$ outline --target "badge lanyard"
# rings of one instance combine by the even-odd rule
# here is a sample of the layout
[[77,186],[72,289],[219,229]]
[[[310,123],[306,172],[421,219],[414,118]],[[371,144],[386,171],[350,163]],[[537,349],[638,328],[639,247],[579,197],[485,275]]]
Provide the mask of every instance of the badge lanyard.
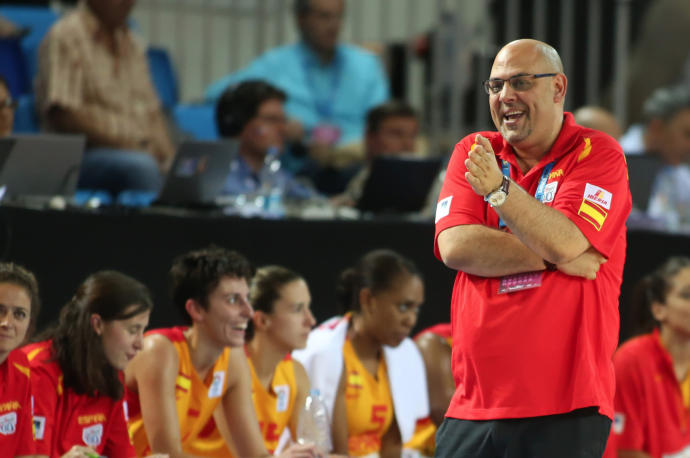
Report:
[[[543,202],[544,192],[545,187],[547,183],[550,173],[555,164],[555,161],[552,161],[545,166],[539,181],[539,183],[534,196],[539,202]],[[508,161],[502,159],[502,166],[501,166],[503,175],[509,178],[511,177],[510,165]],[[499,218],[499,228],[505,227],[505,224],[502,219]]]
[[316,86],[310,71],[311,66],[307,61],[306,55],[302,60],[303,67],[307,82],[312,91],[312,96],[315,108],[320,117],[323,119],[331,120],[333,113],[333,109],[337,92],[339,87],[342,70],[342,61],[340,53],[336,50],[333,63],[334,68],[331,75],[330,88],[328,95],[324,98],[319,98],[315,91]]
[[[498,293],[502,294],[540,287],[542,283],[543,272],[539,271],[527,272],[501,277],[498,288]],[[545,188],[551,171],[555,164],[554,160],[545,166],[540,178],[534,197],[540,202],[543,202]],[[506,160],[502,160],[502,171],[505,176],[510,177],[510,165]],[[505,227],[505,223],[499,219],[499,228]]]

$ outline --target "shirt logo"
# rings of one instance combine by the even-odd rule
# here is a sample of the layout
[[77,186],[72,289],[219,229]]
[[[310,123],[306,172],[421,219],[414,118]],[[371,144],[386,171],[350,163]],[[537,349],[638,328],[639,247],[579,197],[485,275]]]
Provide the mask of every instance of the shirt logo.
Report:
[[213,380],[211,385],[209,389],[208,395],[209,399],[213,398],[220,397],[222,393],[224,385],[225,371],[217,371],[219,372],[214,372],[213,376]]
[[276,412],[286,412],[289,406],[289,401],[290,389],[289,385],[278,385],[273,388],[277,395]]
[[439,201],[437,205],[435,217],[435,223],[437,223],[443,218],[448,215],[450,211],[451,203],[453,196],[451,195]]
[[[544,188],[543,194],[543,198],[542,203],[548,203],[553,202],[556,192],[558,186],[558,182],[556,181],[547,184]],[[562,170],[559,170],[561,173],[562,175]]]
[[104,429],[102,424],[97,424],[82,429],[82,439],[85,444],[91,447],[96,447],[100,445],[102,438]]
[[46,417],[42,416],[34,416],[33,419],[34,435],[36,440],[43,440],[44,438],[45,429],[46,421]]
[[606,209],[606,210],[610,210],[612,197],[611,193],[597,186],[587,183],[585,189],[584,196],[583,196],[585,200],[592,202]]
[[17,412],[11,412],[0,416],[0,434],[5,435],[5,436],[14,434],[16,430],[17,422]]
[[624,431],[625,421],[625,415],[622,413],[615,413],[613,422],[612,427],[615,434],[620,434]]
[[549,180],[562,177],[564,176],[564,172],[563,169],[558,169],[556,170],[551,172],[548,177]]

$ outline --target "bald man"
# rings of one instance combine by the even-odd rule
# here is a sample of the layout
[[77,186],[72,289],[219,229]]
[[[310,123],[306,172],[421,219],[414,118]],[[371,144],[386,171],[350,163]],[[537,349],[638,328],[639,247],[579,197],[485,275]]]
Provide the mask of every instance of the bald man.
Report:
[[573,114],[576,123],[582,126],[598,130],[607,134],[617,140],[621,137],[623,133],[619,123],[613,114],[604,108],[596,106],[585,105],[574,111]]
[[534,40],[518,40],[505,45],[495,58],[489,79],[484,82],[491,115],[498,132],[479,132],[463,138],[454,149],[436,209],[435,255],[457,273],[452,299],[452,363],[456,389],[437,437],[437,457],[593,457],[602,455],[613,416],[614,372],[611,359],[617,344],[619,324],[618,299],[626,246],[625,221],[632,207],[623,153],[616,141],[598,131],[580,126],[563,109],[568,82],[558,53],[550,45]]

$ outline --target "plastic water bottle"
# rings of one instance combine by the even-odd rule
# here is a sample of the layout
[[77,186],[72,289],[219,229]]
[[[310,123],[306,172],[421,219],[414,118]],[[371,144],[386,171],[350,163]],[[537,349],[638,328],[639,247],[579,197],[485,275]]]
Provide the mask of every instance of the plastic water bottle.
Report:
[[331,451],[332,447],[330,433],[330,423],[327,409],[318,389],[311,389],[309,394],[305,400],[305,404],[300,413],[297,434],[299,444],[311,444],[315,445],[319,453],[325,456]]
[[283,203],[283,195],[285,183],[283,177],[280,173],[281,163],[279,159],[280,150],[275,147],[271,147],[267,152],[264,161],[264,165],[259,174],[260,182],[260,194],[263,199],[263,212],[266,217],[271,218],[282,218],[285,214],[285,209]]

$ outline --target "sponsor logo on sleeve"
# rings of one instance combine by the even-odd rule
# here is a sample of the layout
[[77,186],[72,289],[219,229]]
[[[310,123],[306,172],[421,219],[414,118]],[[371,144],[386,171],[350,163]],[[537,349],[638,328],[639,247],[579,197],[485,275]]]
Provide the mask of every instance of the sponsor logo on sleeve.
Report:
[[289,385],[278,385],[273,388],[277,395],[276,412],[284,412],[288,410],[289,404],[290,389]]
[[611,193],[597,186],[587,183],[585,189],[582,203],[578,211],[578,215],[594,226],[597,231],[600,231],[604,223],[611,205],[612,197]]
[[0,417],[0,434],[5,436],[14,434],[16,432],[17,420],[17,412],[10,412],[1,416]]
[[453,196],[452,195],[440,200],[437,204],[435,219],[435,223],[438,223],[441,219],[449,215],[452,200]]
[[625,424],[625,414],[616,412],[614,415],[614,418],[612,427],[615,434],[622,434],[624,430]]
[[82,439],[85,444],[89,446],[94,448],[99,446],[102,440],[103,434],[104,429],[102,424],[96,424],[82,429]]
[[225,371],[218,371],[213,373],[213,380],[209,389],[208,395],[209,399],[219,397],[222,395],[224,385]]
[[46,421],[46,417],[42,416],[34,416],[33,419],[34,434],[36,440],[43,440],[44,438],[45,429]]
[[585,188],[584,197],[585,200],[592,202],[606,209],[606,210],[610,210],[612,197],[612,194],[600,187],[587,183]]

